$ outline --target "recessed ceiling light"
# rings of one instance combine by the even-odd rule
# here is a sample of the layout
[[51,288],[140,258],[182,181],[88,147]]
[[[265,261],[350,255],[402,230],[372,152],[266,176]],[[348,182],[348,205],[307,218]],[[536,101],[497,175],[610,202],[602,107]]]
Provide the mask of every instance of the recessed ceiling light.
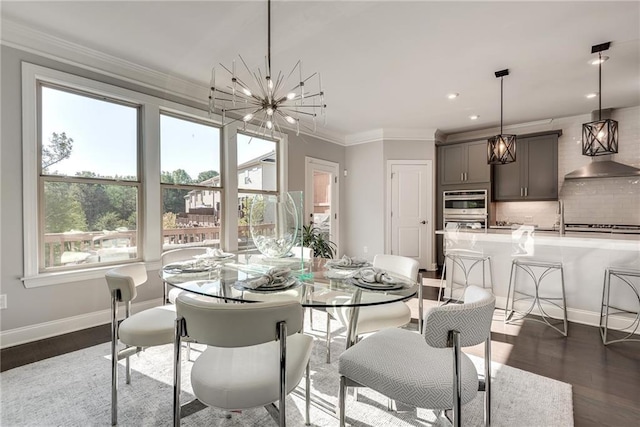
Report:
[[468,117],[472,120],[476,120],[481,116],[477,115],[472,115]]
[[594,65],[598,65],[608,60],[610,58],[607,56],[603,56],[600,58],[594,58],[589,60],[589,64]]
[[451,93],[447,95],[447,98],[450,99],[454,99],[458,97],[459,95],[459,93]]
[[586,95],[585,94],[586,98],[591,99],[597,97],[598,94],[596,93],[590,93]]

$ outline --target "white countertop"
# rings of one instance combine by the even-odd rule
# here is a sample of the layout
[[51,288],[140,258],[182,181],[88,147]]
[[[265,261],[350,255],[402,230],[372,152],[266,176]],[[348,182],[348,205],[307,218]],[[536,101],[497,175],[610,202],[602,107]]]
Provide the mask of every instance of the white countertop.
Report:
[[[532,231],[531,236],[535,245],[571,247],[606,247],[618,250],[627,250],[640,251],[640,235],[633,234],[596,233],[574,232],[568,232],[561,236],[558,232],[546,231]],[[516,230],[506,229],[488,229],[487,231],[461,230],[437,230],[435,234],[445,235],[447,239],[455,240],[512,243],[528,236],[524,236]]]

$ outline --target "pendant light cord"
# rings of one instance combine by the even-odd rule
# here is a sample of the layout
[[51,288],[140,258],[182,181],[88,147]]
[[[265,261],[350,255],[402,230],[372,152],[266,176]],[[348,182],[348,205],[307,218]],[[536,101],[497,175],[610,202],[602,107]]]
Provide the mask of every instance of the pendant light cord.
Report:
[[598,94],[599,102],[599,113],[598,120],[601,121],[601,109],[602,111],[601,102],[601,73],[602,59],[602,55],[600,51],[599,53],[599,90]]
[[268,38],[267,36],[268,42],[268,59],[267,57],[268,63],[268,68],[269,68],[267,72],[270,77],[271,71],[271,29],[270,31],[271,25],[271,0],[268,0]]
[[501,114],[500,131],[501,136],[503,133],[503,77],[501,77]]

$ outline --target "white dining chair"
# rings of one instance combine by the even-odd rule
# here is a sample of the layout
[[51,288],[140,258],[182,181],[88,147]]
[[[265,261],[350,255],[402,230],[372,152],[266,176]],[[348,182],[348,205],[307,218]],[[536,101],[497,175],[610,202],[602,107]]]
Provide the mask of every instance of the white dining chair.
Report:
[[[340,426],[344,426],[346,407],[346,387],[368,387],[394,400],[420,408],[426,408],[438,411],[453,410],[453,426],[462,426],[461,407],[475,397],[481,384],[484,388],[484,419],[486,427],[490,425],[491,417],[490,364],[491,326],[495,305],[495,296],[488,290],[470,284],[465,290],[464,303],[439,306],[428,311],[425,318],[424,334],[397,328],[377,332],[351,347],[341,354],[339,360],[340,387],[339,392],[339,410]],[[460,351],[462,347],[478,345],[485,342],[484,385],[479,380],[477,371],[471,359]]]
[[[204,247],[186,247],[184,248],[179,248],[163,252],[161,259],[162,268],[163,267],[169,264],[188,260],[192,259],[196,256],[206,254],[208,248]],[[167,283],[163,280],[163,304],[170,303],[174,303],[177,295],[182,291],[174,288],[169,291]]]
[[176,299],[177,315],[175,332],[174,383],[174,395],[173,412],[174,426],[180,426],[181,410],[180,398],[181,384],[181,341],[185,338],[208,346],[207,350],[196,359],[191,370],[191,382],[194,394],[198,400],[206,405],[229,411],[259,407],[279,402],[279,426],[284,427],[286,423],[286,396],[295,388],[304,375],[306,379],[306,401],[305,422],[309,425],[310,382],[309,363],[313,341],[311,337],[302,333],[303,321],[303,309],[299,302],[293,301],[240,304],[223,304],[209,298],[182,293]]
[[[412,315],[409,306],[403,302],[395,302],[393,303],[359,307],[355,337],[385,329],[403,326],[410,322]],[[382,269],[395,274],[406,277],[412,280],[417,280],[419,265],[418,261],[412,258],[395,255],[376,254],[373,261],[373,267]],[[341,306],[327,308],[326,345],[326,362],[330,364],[330,348],[331,334],[330,321],[331,317],[338,320],[343,327],[348,328],[352,308]],[[372,300],[389,298],[382,293],[378,295],[367,295]],[[418,297],[421,301],[422,294],[419,286]]]
[[[155,307],[131,315],[131,301],[137,297],[137,287],[147,282],[147,273],[144,263],[126,265],[109,270],[105,276],[111,299],[111,371],[112,375],[111,412],[111,419],[112,425],[117,425],[118,409],[117,399],[118,389],[118,360],[126,359],[126,383],[130,385],[131,377],[130,356],[137,353],[146,347],[168,344],[173,342],[176,314],[174,305]],[[118,326],[118,308],[120,303],[125,303],[125,317]],[[119,341],[126,345],[124,349],[118,349]]]

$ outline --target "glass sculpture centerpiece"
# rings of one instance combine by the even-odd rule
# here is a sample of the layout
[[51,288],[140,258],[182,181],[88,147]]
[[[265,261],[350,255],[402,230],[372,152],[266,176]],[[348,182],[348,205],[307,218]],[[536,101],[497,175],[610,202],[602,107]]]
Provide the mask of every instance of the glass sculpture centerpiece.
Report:
[[289,256],[292,247],[296,242],[298,231],[298,212],[293,199],[288,193],[279,196],[271,195],[257,195],[253,198],[249,215],[249,223],[251,236],[256,247],[264,256],[271,258],[278,258]]

